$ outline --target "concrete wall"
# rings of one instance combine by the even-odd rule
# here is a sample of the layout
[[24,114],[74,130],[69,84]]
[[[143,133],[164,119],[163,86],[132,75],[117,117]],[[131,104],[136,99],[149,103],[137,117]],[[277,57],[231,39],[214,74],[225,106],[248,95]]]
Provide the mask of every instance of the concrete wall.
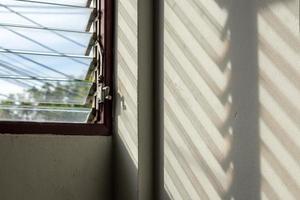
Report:
[[0,135],[0,200],[89,200],[110,199],[111,187],[111,137],[102,137],[94,136],[90,137],[82,136],[49,136],[27,135]]
[[138,171],[138,152],[137,117],[137,0],[117,0],[116,39],[116,68],[115,72],[116,82],[116,88],[117,94],[115,104],[116,102],[116,117],[114,141],[114,164],[115,168],[114,172],[115,178],[115,184],[114,197],[121,200],[126,199],[134,200],[137,199],[138,189],[137,183]]
[[300,109],[299,105],[300,93],[300,72],[299,63],[300,57],[299,18],[299,0],[273,0],[269,1],[259,0],[184,0],[165,0],[165,179],[166,187],[172,199],[234,199],[238,200],[281,199],[299,199],[300,191]]

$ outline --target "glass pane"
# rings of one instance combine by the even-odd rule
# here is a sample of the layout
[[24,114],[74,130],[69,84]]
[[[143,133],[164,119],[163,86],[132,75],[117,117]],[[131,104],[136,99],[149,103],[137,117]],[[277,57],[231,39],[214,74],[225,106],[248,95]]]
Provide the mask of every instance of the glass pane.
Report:
[[16,105],[12,106],[8,106],[0,105],[0,118],[1,120],[12,121],[28,121],[51,122],[60,122],[79,123],[83,123],[87,122],[87,119],[91,110],[92,109],[84,108],[76,108],[60,107],[54,108],[56,107],[43,107],[35,106],[37,107],[21,106]]
[[[51,3],[48,5],[55,4],[63,4],[77,6],[86,6],[86,4],[88,0],[1,0],[1,2],[5,2],[10,5],[17,2],[19,7],[19,4],[23,2],[23,3],[28,5],[28,3],[33,2],[38,2],[47,3]],[[34,6],[36,4],[33,4],[33,8]]]
[[[85,31],[86,27],[92,8],[80,8],[64,6],[58,6],[47,4],[43,4],[26,2],[11,0],[0,0],[0,23],[16,24],[29,25],[34,25],[38,27],[59,28],[75,30],[80,30]],[[85,2],[74,3],[70,3],[73,1],[54,1],[46,0],[41,2],[46,2],[71,5],[85,6]]]
[[3,75],[27,76],[42,77],[69,78],[67,79],[84,79],[87,73],[91,63],[92,59],[90,58],[70,58],[55,56],[48,56],[32,55],[24,54],[4,53],[0,53],[0,73]]
[[14,27],[20,25],[6,24],[7,23],[1,24],[0,22],[0,36],[1,34],[0,47],[2,49],[8,49],[28,51],[49,52],[54,52],[60,54],[80,54],[84,55],[85,53],[91,37],[91,33],[66,32],[62,31],[57,32],[55,29],[47,30],[39,29],[35,29],[30,26],[26,27]]
[[0,111],[0,120],[50,121],[61,122],[85,122],[88,115],[91,109],[91,102],[86,102],[93,85],[86,77],[92,61],[91,53],[86,52],[92,36],[92,32],[87,31],[87,25],[93,9],[86,6],[88,0],[0,0]]
[[5,87],[0,87],[0,103],[9,102],[23,102],[35,104],[38,103],[65,104],[85,104],[85,101],[89,93],[92,83],[79,81],[69,80],[57,80],[48,78],[33,79],[29,77],[0,76],[0,85]]

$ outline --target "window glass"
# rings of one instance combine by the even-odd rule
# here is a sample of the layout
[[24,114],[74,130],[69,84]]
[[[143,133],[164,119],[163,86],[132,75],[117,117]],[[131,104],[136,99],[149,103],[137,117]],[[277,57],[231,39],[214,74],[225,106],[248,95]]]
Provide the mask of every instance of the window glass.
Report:
[[76,122],[86,122],[91,110],[91,103],[88,96],[92,91],[93,82],[90,77],[86,77],[88,72],[92,66],[93,57],[92,51],[88,51],[92,35],[92,31],[87,26],[89,20],[93,9],[87,6],[87,0],[65,0],[61,1],[51,0],[0,0],[0,95],[0,120],[35,121]]

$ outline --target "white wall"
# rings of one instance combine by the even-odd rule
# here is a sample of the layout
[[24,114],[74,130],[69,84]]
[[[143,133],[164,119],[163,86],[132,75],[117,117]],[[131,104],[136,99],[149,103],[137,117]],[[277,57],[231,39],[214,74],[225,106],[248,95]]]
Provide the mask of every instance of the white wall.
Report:
[[282,0],[264,1],[234,0],[230,1],[214,0],[165,0],[165,139],[165,175],[166,187],[172,199],[232,199],[244,199],[298,199],[300,194],[300,105],[300,68],[299,8],[299,0],[281,1]]
[[[165,185],[171,199],[244,199],[296,199],[300,194],[300,156],[300,122],[300,109],[299,105],[300,93],[299,49],[300,45],[298,23],[298,9],[299,0],[281,1],[258,1],[238,0],[229,1],[205,0],[165,0]],[[116,188],[117,199],[136,199],[137,192],[137,134],[136,127],[137,61],[136,0],[118,0],[117,73],[118,96],[117,109],[117,121],[115,143]]]
[[138,189],[137,183],[138,171],[138,158],[137,147],[138,143],[137,126],[137,0],[116,0],[117,4],[116,43],[117,50],[116,54],[116,84],[117,94],[115,104],[116,102],[116,117],[114,141],[114,156],[115,160],[114,164],[115,168],[115,190],[114,192],[115,198],[120,200],[127,199],[133,200],[137,199]]

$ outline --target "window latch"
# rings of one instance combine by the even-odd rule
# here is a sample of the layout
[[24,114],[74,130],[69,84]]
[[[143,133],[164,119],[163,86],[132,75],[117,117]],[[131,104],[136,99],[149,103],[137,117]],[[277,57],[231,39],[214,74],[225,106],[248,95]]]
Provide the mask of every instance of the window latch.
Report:
[[102,104],[107,100],[112,100],[112,96],[110,94],[110,87],[108,86],[103,86],[101,83],[100,86],[98,88],[97,95],[98,99],[98,103],[101,104]]

